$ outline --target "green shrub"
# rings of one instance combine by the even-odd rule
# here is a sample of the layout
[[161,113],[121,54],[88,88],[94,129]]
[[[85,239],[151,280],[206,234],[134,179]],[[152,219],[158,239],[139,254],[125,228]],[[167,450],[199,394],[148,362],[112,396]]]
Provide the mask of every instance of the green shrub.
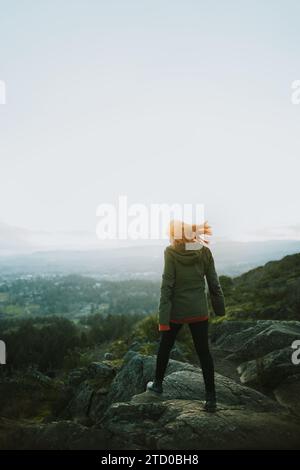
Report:
[[153,341],[157,341],[159,338],[158,321],[158,317],[157,313],[145,317],[139,321],[133,329],[132,338],[133,339],[152,342]]

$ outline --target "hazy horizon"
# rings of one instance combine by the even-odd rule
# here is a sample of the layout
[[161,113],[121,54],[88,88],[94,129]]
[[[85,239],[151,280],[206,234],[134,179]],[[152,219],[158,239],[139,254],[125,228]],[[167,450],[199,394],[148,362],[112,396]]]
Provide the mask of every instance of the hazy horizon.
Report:
[[[52,232],[32,231],[18,227],[12,227],[0,222],[0,256],[12,256],[26,254],[32,254],[38,252],[73,251],[83,252],[94,251],[112,250],[120,248],[146,247],[165,246],[169,244],[168,240],[105,240],[98,240],[94,232],[82,231],[63,232],[65,231]],[[300,251],[300,239],[290,237],[282,238],[257,238],[245,240],[232,239],[228,237],[211,236],[209,247],[214,251],[222,247],[231,246],[237,247],[244,245],[254,246],[252,244],[264,245],[269,247],[278,245],[282,249],[286,242],[286,254],[295,252],[295,248],[299,241],[299,246],[296,251]]]

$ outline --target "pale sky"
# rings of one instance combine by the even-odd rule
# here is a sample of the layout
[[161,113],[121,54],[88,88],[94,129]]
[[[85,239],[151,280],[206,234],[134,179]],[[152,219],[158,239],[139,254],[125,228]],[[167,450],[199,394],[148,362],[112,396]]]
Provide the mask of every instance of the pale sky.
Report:
[[96,208],[101,203],[116,203],[119,195],[127,195],[130,203],[196,203],[205,205],[205,213],[217,236],[242,239],[270,236],[300,238],[300,107],[291,103],[291,83],[300,78],[300,1],[280,1],[127,0],[18,0],[0,1],[0,79],[6,83],[6,104],[0,106],[0,223],[37,231],[96,231]]

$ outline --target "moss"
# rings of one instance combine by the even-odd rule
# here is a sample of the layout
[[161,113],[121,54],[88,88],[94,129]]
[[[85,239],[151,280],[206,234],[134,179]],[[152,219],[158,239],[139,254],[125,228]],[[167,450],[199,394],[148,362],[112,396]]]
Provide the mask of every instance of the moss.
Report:
[[143,345],[142,343],[140,350],[139,348],[139,353],[143,355],[153,355],[157,353],[157,345],[154,343],[144,343]]
[[224,315],[226,316],[218,317],[214,317],[210,319],[210,324],[213,325],[217,325],[229,320],[230,318],[229,319],[228,315]]
[[123,358],[117,358],[119,359],[114,359],[107,361],[102,361],[104,362],[118,370],[121,368],[124,362]]
[[128,350],[128,344],[126,340],[124,339],[118,339],[120,340],[116,340],[111,343],[109,348],[109,352],[113,354],[114,358],[119,359],[123,357],[126,353]]

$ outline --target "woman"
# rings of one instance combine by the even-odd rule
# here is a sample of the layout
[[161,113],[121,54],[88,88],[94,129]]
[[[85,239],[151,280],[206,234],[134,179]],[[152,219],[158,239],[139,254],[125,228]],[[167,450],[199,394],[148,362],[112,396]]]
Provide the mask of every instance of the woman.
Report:
[[219,316],[225,315],[225,306],[223,294],[215,268],[214,261],[211,251],[204,244],[209,243],[200,236],[202,235],[212,235],[211,229],[207,223],[200,225],[190,225],[177,221],[172,221],[169,228],[170,240],[170,245],[166,248],[164,253],[165,261],[161,287],[161,294],[159,308],[159,330],[161,334],[156,363],[155,379],[146,386],[148,390],[158,393],[163,393],[162,384],[170,353],[178,333],[184,323],[188,323],[202,370],[205,387],[205,410],[211,412],[216,411],[216,397],[214,377],[214,366],[212,357],[210,353],[208,339],[208,307],[205,286],[205,277],[208,285],[212,306],[215,314]]

